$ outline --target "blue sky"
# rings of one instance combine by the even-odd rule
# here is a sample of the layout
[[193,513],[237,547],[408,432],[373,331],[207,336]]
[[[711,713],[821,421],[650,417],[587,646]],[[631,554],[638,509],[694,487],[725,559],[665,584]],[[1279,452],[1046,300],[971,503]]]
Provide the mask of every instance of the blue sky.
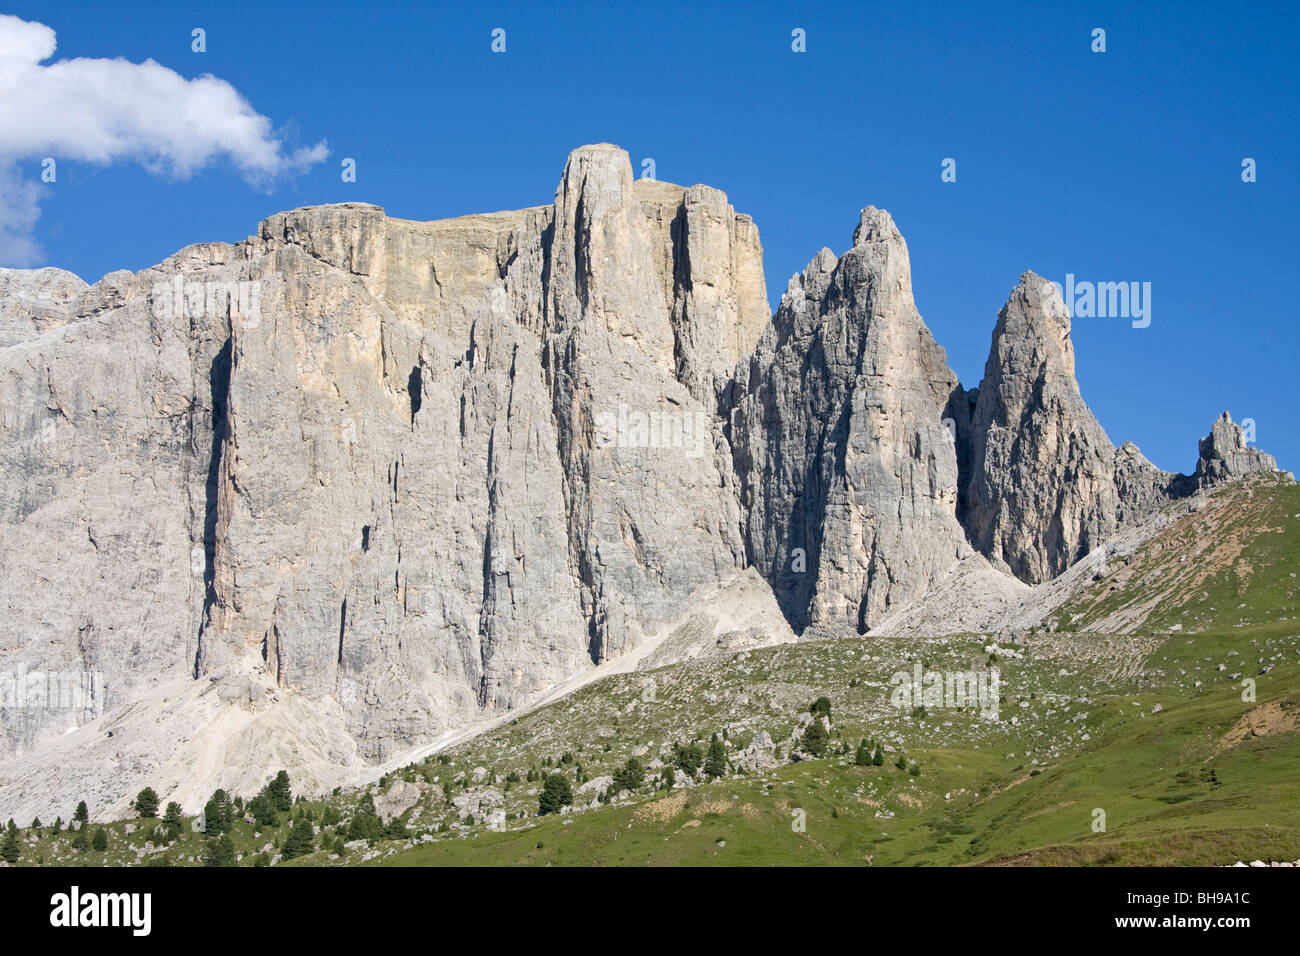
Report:
[[[1191,471],[1197,442],[1221,410],[1256,421],[1257,442],[1288,468],[1300,467],[1293,376],[1300,344],[1294,301],[1300,216],[1297,37],[1300,17],[1292,5],[1112,4],[621,4],[116,3],[8,3],[3,10],[57,31],[58,58],[151,58],[189,78],[210,72],[232,84],[293,148],[328,141],[329,159],[257,187],[219,159],[189,178],[152,174],[133,163],[59,162],[57,183],[42,185],[35,234],[44,263],[71,269],[91,281],[116,268],[145,268],[191,242],[242,239],[275,210],[350,199],[378,203],[395,217],[427,219],[549,203],[569,149],[605,140],[627,148],[635,166],[653,156],[660,180],[716,185],[759,223],[772,302],[822,245],[843,252],[864,204],[889,209],[910,244],[916,304],[966,385],[981,378],[997,311],[1025,268],[1049,278],[1152,283],[1151,325],[1137,330],[1125,319],[1076,318],[1073,335],[1082,392],[1115,443],[1131,438],[1162,468]],[[341,158],[356,158],[357,183],[340,181]],[[207,53],[190,52],[193,27],[206,29]],[[506,29],[507,53],[491,53],[491,30]],[[1244,157],[1257,160],[1257,183],[1240,180]],[[791,30],[806,30],[807,53],[791,52]],[[957,160],[957,182],[941,183],[940,163]],[[40,157],[26,156],[19,171],[39,180]],[[1106,29],[1106,53],[1090,51],[1095,27]]]

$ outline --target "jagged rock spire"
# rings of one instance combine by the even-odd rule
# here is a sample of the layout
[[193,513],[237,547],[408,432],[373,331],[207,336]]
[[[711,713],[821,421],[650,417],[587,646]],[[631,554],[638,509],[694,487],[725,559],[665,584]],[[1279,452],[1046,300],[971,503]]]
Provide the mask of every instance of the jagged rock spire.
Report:
[[908,248],[888,212],[867,206],[855,231],[853,247],[838,257],[825,248],[790,283],[773,322],[749,364],[740,371],[745,390],[732,415],[733,443],[747,520],[748,556],[773,583],[783,608],[796,628],[819,623],[846,625],[863,632],[889,610],[913,598],[944,576],[968,547],[956,519],[957,466],[952,432],[944,424],[944,410],[958,382],[913,304]]

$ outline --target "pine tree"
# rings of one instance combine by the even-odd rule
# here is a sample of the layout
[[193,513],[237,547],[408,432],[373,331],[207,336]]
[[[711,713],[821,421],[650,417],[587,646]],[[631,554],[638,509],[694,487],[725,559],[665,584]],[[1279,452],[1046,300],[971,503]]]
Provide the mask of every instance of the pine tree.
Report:
[[217,797],[214,795],[206,804],[203,812],[204,826],[204,832],[212,836],[220,835],[223,831],[220,807]]
[[12,865],[18,863],[21,855],[21,845],[16,827],[11,826],[6,829],[5,837],[0,843],[0,858]]
[[314,849],[314,837],[313,826],[303,815],[295,819],[285,840],[282,852],[283,859],[291,859],[311,853]]
[[875,766],[883,766],[883,751],[878,744],[872,757],[872,764]]
[[828,734],[820,718],[815,718],[805,730],[802,741],[803,749],[813,757],[819,757],[823,755],[827,746]]
[[102,826],[96,829],[92,842],[92,846],[95,851],[100,852],[106,851],[108,846],[108,836],[107,832]]
[[726,747],[715,734],[710,744],[707,756],[703,768],[706,775],[710,778],[716,778],[725,776],[729,769],[726,753]]
[[539,797],[539,815],[545,815],[549,813],[558,813],[563,806],[572,804],[573,796],[572,789],[566,774],[551,774],[547,778]]
[[233,825],[234,819],[234,809],[230,798],[226,791],[218,788],[205,806],[204,815],[205,832],[211,836],[227,833]]
[[207,851],[204,862],[207,867],[226,867],[233,866],[236,861],[236,852],[234,843],[229,833],[223,833],[219,836],[209,839]]
[[88,828],[83,824],[76,832],[71,844],[72,848],[79,851],[85,851],[89,846]]
[[266,789],[267,794],[271,799],[276,809],[281,812],[288,812],[292,810],[292,796],[289,775],[282,769],[269,784]]
[[373,840],[381,838],[384,832],[384,825],[376,810],[372,795],[367,791],[363,796],[356,812],[353,816],[350,826],[348,835],[350,840],[364,839]]
[[169,802],[166,808],[161,828],[166,842],[170,842],[180,836],[184,829],[182,809],[177,802]]
[[79,802],[74,813],[73,821],[84,824],[88,822],[88,809],[85,800]]
[[249,801],[247,808],[254,818],[256,827],[279,827],[279,819],[274,800],[265,789]]
[[869,766],[872,762],[872,754],[867,745],[867,741],[863,739],[858,746],[855,755],[855,765],[860,766]]
[[157,795],[152,788],[146,786],[137,796],[134,803],[136,812],[141,818],[156,818],[159,802]]
[[697,773],[704,761],[704,754],[702,750],[697,744],[692,743],[686,746],[674,745],[674,761],[677,767],[689,776],[693,776]]
[[625,765],[613,773],[613,788],[615,792],[625,790],[633,792],[644,784],[644,768],[638,759],[634,757],[629,759]]
[[32,820],[31,829],[35,830],[39,830],[42,825],[38,816]]
[[394,816],[389,822],[385,828],[384,835],[385,839],[392,840],[405,840],[408,835],[407,827],[402,818],[398,816]]
[[821,696],[810,705],[810,713],[815,717],[823,715],[829,719],[831,716],[831,703],[828,697]]

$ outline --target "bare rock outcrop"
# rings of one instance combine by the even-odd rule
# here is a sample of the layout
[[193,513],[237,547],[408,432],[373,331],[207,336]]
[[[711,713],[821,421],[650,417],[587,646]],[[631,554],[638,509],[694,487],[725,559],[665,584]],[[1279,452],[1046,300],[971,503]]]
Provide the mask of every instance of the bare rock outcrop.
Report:
[[963,486],[961,516],[972,543],[996,563],[1000,563],[1028,584],[1055,576],[1107,536],[1116,526],[1119,500],[1114,481],[1114,447],[1082,399],[1076,380],[1069,314],[1052,284],[1027,271],[999,314],[989,357],[972,414],[970,469]]
[[1199,488],[1243,477],[1256,473],[1277,471],[1277,465],[1273,456],[1247,445],[1243,428],[1233,422],[1229,412],[1225,410],[1212,426],[1210,433],[1199,441],[1199,458],[1194,478]]
[[870,206],[863,211],[851,248],[839,258],[824,248],[789,286],[752,359],[737,372],[738,400],[732,414],[732,439],[745,514],[748,557],[771,582],[787,616],[798,630],[815,623],[843,624],[864,633],[889,610],[915,598],[944,577],[969,549],[955,516],[958,478],[954,436],[943,418],[959,382],[914,306],[907,247],[889,214]]

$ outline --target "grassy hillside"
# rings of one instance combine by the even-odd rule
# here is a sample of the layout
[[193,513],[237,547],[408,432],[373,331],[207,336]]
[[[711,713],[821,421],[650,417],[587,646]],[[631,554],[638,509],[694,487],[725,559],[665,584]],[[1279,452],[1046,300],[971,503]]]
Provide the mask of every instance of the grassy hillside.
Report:
[[[857,767],[846,757],[789,764],[765,774],[728,779],[627,806],[532,822],[514,833],[470,832],[376,859],[387,864],[553,863],[558,864],[702,863],[743,864],[1163,863],[1222,864],[1245,858],[1300,859],[1300,739],[1295,732],[1296,701],[1300,699],[1300,639],[1278,628],[1243,635],[1240,631],[1173,638],[1155,647],[1148,660],[1156,675],[1134,691],[1089,698],[1088,716],[1076,724],[1057,703],[1032,699],[1025,728],[1004,725],[989,735],[955,734],[961,742],[937,747],[917,725],[906,754],[923,768],[917,777],[892,765]],[[1216,665],[1244,659],[1258,682],[1256,703],[1242,702],[1240,684]],[[1087,726],[1089,740],[1068,742],[1063,726]],[[1092,830],[1096,808],[1105,810],[1105,833]],[[807,812],[803,833],[793,826],[797,809]],[[1274,663],[1267,674],[1259,674],[1261,657]]]
[[1144,544],[1133,556],[1111,560],[1099,580],[1060,609],[1055,616],[1073,630],[1086,630],[1105,620],[1133,616],[1151,631],[1191,631],[1262,624],[1281,619],[1297,620],[1300,606],[1300,485],[1274,476],[1255,476],[1174,508],[1186,512],[1180,520]]

